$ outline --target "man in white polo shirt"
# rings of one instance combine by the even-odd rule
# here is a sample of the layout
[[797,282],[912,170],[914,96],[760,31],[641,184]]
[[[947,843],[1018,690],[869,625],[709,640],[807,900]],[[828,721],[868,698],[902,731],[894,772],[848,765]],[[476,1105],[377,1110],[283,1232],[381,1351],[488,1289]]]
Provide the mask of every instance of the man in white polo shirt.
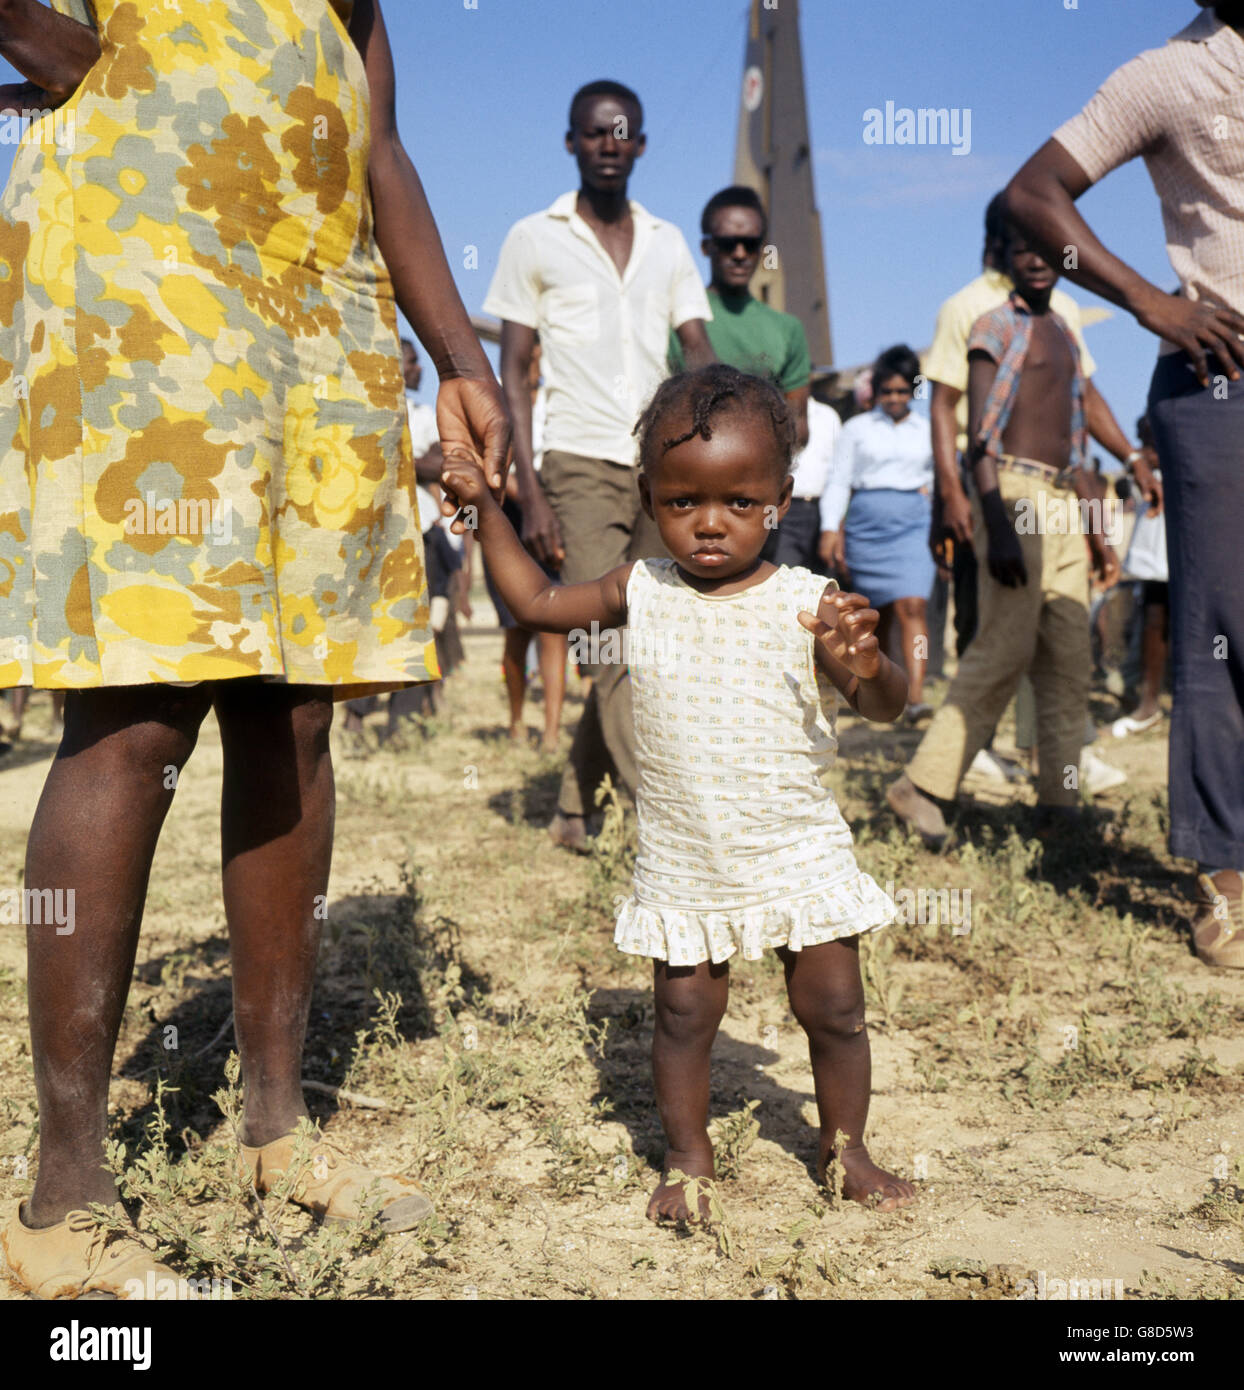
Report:
[[[626,195],[632,166],[645,149],[642,105],[633,91],[615,82],[598,81],[581,88],[572,99],[565,145],[577,162],[581,185],[509,231],[484,308],[501,319],[501,378],[514,423],[514,455],[525,542],[539,561],[558,568],[567,584],[587,581],[630,559],[664,555],[657,529],[641,509],[636,478],[633,424],[665,374],[669,331],[674,329],[690,367],[716,360],[704,327],[712,314],[688,247],[677,227],[653,216]],[[593,684],[566,768],[551,834],[560,844],[582,850],[597,788],[606,773],[634,795],[636,776],[630,683],[625,664],[588,665]],[[528,368],[538,335],[548,398],[540,476],[533,468]]]

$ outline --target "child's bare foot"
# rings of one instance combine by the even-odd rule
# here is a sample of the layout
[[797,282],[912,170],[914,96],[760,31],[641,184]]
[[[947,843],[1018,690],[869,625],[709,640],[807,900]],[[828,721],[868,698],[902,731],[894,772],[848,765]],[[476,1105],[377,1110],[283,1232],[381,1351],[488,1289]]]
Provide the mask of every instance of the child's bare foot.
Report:
[[526,730],[524,726],[520,724],[513,724],[509,727],[508,736],[512,743],[521,744],[526,742]]
[[686,1197],[685,1186],[682,1182],[669,1182],[667,1175],[675,1170],[691,1178],[713,1179],[715,1175],[712,1152],[710,1148],[699,1152],[668,1150],[665,1156],[662,1179],[649,1202],[646,1214],[648,1219],[658,1222],[667,1221],[672,1222],[698,1220],[706,1223],[711,1216],[707,1194],[701,1193],[698,1200],[698,1218],[692,1216]]
[[[842,1193],[845,1197],[883,1212],[895,1211],[910,1204],[918,1194],[912,1184],[877,1166],[871,1159],[865,1146],[861,1144],[842,1149],[839,1158],[844,1173]],[[822,1184],[826,1183],[826,1171],[828,1155],[823,1155],[818,1166],[818,1177]]]
[[557,753],[560,745],[558,735],[554,734],[550,735],[546,734],[542,739],[539,746],[540,753],[544,755],[549,755]]

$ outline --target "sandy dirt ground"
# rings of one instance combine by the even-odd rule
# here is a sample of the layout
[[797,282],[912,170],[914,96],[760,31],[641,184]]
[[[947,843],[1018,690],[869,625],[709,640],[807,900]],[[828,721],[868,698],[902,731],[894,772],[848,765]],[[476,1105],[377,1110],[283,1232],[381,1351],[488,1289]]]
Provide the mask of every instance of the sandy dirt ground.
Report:
[[[715,1227],[655,1228],[643,1216],[662,1151],[647,1062],[652,1020],[650,969],[612,949],[612,913],[626,888],[631,822],[612,810],[596,853],[584,859],[554,848],[546,835],[561,763],[534,750],[539,693],[528,706],[531,745],[506,738],[499,636],[484,600],[466,637],[468,662],[448,685],[445,711],[379,747],[377,720],[359,744],[336,726],[337,834],[325,936],[304,1070],[313,1113],[330,1135],[377,1168],[414,1175],[435,1199],[437,1218],[425,1230],[380,1241],[362,1231],[323,1227],[274,1197],[261,1210],[232,1176],[231,1002],[218,854],[219,738],[211,719],[183,776],[155,862],[137,968],[113,1073],[114,1152],[143,1227],[181,1273],[230,1279],[234,1297],[353,1298],[991,1299],[1059,1295],[1059,1281],[1081,1280],[1078,1297],[1244,1298],[1244,977],[1198,964],[1184,922],[1192,875],[1166,852],[1165,729],[1101,749],[1131,780],[1096,801],[1081,828],[1053,840],[1036,838],[1030,794],[968,780],[955,846],[935,856],[899,834],[881,793],[919,735],[844,718],[834,783],[869,873],[900,895],[905,918],[865,948],[875,1088],[868,1136],[875,1158],[918,1181],[919,1201],[892,1215],[843,1204],[814,1182],[815,1113],[804,1039],[788,1010],[776,961],[739,965],[715,1055],[712,1112],[721,1173]],[[0,926],[0,1202],[28,1192],[38,1154],[20,926]],[[25,834],[54,748],[47,696],[36,696],[25,741],[0,762],[0,885],[20,888]],[[572,730],[582,699],[572,676],[563,728]],[[1119,708],[1104,694],[1093,705],[1103,727]]]

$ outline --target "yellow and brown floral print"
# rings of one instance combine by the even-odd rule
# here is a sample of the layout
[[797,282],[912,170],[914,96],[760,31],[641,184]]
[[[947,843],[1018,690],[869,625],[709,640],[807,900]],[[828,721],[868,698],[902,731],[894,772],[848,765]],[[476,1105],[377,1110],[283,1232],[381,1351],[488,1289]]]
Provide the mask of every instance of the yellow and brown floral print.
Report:
[[374,240],[367,176],[369,130],[365,70],[345,30],[351,0],[178,0],[173,6],[124,0],[52,0],[54,8],[98,27],[102,56],[66,106],[33,122],[21,141],[0,209],[0,685],[75,688],[255,676],[334,686],[337,697],[437,678],[398,348],[394,290]]

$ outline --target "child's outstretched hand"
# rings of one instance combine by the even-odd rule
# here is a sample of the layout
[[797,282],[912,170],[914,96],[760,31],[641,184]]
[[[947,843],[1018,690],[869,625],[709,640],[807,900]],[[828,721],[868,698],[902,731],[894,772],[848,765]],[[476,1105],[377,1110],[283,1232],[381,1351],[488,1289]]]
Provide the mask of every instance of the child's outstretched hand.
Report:
[[856,593],[834,590],[822,596],[816,616],[804,610],[797,615],[801,625],[812,632],[825,653],[861,680],[873,680],[882,670],[882,656],[876,634],[880,614],[869,606],[868,598]]

